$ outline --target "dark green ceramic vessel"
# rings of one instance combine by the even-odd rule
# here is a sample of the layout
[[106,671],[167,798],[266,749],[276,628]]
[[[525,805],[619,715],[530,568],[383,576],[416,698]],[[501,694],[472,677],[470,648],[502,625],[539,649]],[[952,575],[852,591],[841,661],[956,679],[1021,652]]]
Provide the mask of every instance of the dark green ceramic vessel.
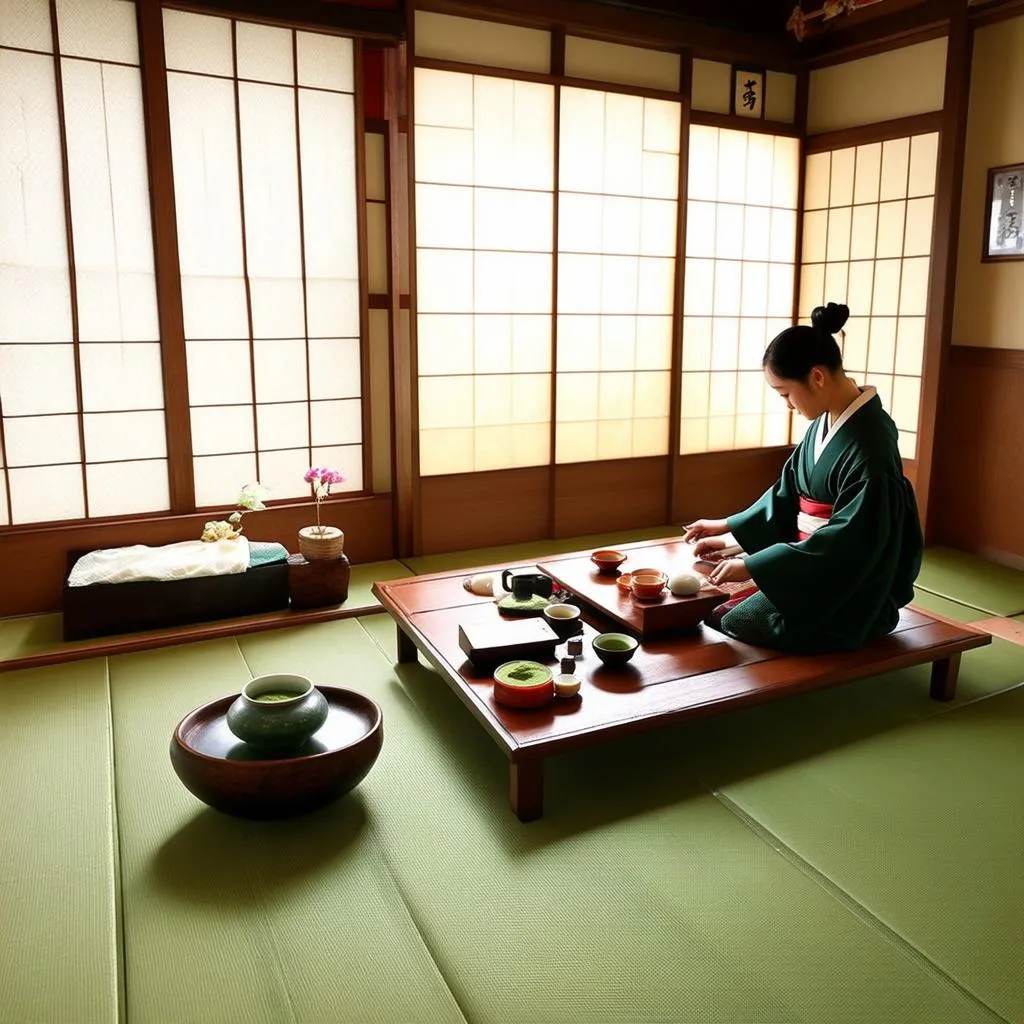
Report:
[[270,752],[279,752],[299,747],[314,735],[324,723],[328,714],[328,701],[308,678],[296,675],[274,674],[254,678],[243,689],[241,694],[228,709],[226,719],[228,727],[235,736],[259,750]]

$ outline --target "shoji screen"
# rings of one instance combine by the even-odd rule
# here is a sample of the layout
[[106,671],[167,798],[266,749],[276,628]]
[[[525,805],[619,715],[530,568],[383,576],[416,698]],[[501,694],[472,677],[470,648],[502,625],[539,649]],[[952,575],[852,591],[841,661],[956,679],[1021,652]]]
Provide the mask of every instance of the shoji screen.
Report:
[[675,280],[681,108],[677,102],[585,89],[561,88],[560,119],[558,248],[556,461],[561,463],[656,455],[667,453]]
[[760,361],[768,342],[780,330],[792,323],[799,154],[797,139],[693,125],[690,131],[682,367],[680,454],[787,444],[789,437],[789,412],[764,382]]
[[309,495],[302,476],[311,463],[338,467],[347,479],[341,490],[362,489],[362,390],[353,64],[352,40],[167,10],[164,17],[174,176],[193,441],[196,501],[199,507],[233,501],[242,485],[258,478],[276,499]]
[[424,476],[547,464],[550,454],[554,87],[478,75],[418,68],[415,80],[415,143],[420,471]]
[[135,7],[120,0],[56,0],[55,39],[48,0],[5,2],[0,20],[0,526],[163,510],[169,506],[163,397]]
[[799,316],[808,318],[812,309],[824,301],[847,302],[851,313],[843,342],[844,366],[857,382],[873,385],[899,428],[901,453],[911,459],[916,452],[935,183],[938,135],[930,133],[807,156]]

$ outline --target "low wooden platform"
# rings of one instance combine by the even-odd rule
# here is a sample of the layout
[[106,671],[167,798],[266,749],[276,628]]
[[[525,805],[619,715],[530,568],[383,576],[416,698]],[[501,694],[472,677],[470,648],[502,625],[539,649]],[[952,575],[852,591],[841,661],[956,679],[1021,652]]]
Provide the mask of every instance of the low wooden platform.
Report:
[[[990,635],[912,608],[904,609],[895,633],[854,653],[801,657],[744,644],[706,627],[645,639],[629,664],[615,670],[603,665],[594,654],[590,642],[600,632],[623,629],[623,616],[612,617],[584,600],[584,654],[576,660],[581,695],[535,710],[514,710],[493,702],[491,674],[469,664],[459,645],[458,626],[469,622],[502,620],[494,600],[469,594],[462,585],[467,572],[489,571],[484,568],[376,583],[372,590],[397,623],[399,662],[414,662],[419,652],[435,668],[510,759],[510,805],[524,822],[541,816],[543,808],[543,767],[546,756],[579,747],[604,743],[617,736],[657,728],[767,700],[829,686],[914,665],[932,663],[930,697],[944,701],[954,698],[961,653],[991,643]],[[628,546],[644,564],[658,565],[670,555],[661,548],[679,544],[676,539]],[[566,653],[564,644],[555,649],[556,658]],[[674,546],[671,556],[678,560],[681,552]],[[585,552],[563,556],[574,560]]]

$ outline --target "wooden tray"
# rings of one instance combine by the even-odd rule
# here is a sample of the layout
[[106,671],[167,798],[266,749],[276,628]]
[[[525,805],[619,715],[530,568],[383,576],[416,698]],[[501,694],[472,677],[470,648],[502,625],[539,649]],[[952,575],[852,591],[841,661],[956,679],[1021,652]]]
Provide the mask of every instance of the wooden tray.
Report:
[[[537,563],[539,568],[580,599],[594,606],[619,623],[627,630],[643,638],[670,630],[694,629],[713,608],[730,598],[728,590],[705,585],[695,596],[677,597],[666,591],[657,600],[640,600],[618,587],[616,575],[599,573],[588,556]],[[676,569],[665,567],[670,577]],[[650,567],[661,567],[656,559]],[[640,561],[646,556],[638,554]]]

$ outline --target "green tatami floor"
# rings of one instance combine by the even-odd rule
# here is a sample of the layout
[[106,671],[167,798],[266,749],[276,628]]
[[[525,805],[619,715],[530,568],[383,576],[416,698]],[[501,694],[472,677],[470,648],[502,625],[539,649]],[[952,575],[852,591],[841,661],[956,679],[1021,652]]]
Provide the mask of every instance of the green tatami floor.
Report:
[[[482,1024],[699,1024],[963,1024],[1024,1021],[1024,773],[1024,646],[1001,640],[964,656],[957,699],[948,705],[929,700],[927,668],[905,670],[554,758],[547,764],[545,818],[524,826],[507,807],[507,762],[437,675],[422,665],[395,665],[395,625],[381,614],[0,674],[6,709],[0,720],[2,851],[0,862],[0,1019],[5,1024],[408,1024],[467,1021]],[[167,748],[175,724],[197,704],[238,690],[252,675],[285,670],[371,695],[384,709],[384,748],[372,772],[352,794],[320,812],[280,823],[252,823],[207,809],[181,786],[171,769]],[[976,620],[979,610],[922,590],[916,603],[952,619]]]

